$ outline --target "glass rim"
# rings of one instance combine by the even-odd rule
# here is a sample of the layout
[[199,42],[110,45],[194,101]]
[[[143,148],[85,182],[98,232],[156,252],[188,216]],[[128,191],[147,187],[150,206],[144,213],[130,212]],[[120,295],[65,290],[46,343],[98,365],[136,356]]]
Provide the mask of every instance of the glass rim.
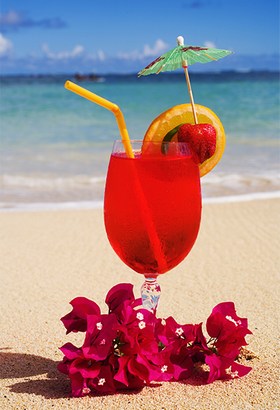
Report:
[[[185,141],[145,141],[138,139],[129,140],[129,149],[132,150],[132,153],[142,153],[157,154],[160,152],[165,155],[170,154],[169,155],[179,154],[185,156],[193,156],[189,143]],[[112,153],[120,153],[127,152],[127,144],[121,139],[116,139],[113,144]]]
[[[139,139],[131,139],[127,141],[132,145],[135,144],[162,144],[185,144],[189,145],[190,144],[186,141],[163,141],[165,140],[159,141],[154,141],[152,140],[146,141]],[[113,139],[113,144],[119,143],[124,144],[124,142],[122,139],[118,138],[114,140]]]

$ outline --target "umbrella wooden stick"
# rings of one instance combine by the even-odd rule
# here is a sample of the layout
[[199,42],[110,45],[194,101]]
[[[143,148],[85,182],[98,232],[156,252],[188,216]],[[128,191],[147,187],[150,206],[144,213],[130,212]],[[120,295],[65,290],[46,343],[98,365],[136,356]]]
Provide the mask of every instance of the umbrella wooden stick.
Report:
[[[187,60],[183,60],[182,63],[182,67],[184,70],[186,80],[188,88],[189,95],[193,113],[194,121],[196,125],[198,122],[197,117],[194,100],[191,85],[188,70],[188,65]],[[177,42],[179,46],[184,45],[184,39],[182,36],[178,36],[180,37],[177,37]]]
[[195,125],[196,124],[198,123],[196,111],[194,101],[191,85],[189,76],[188,71],[187,65],[185,65],[185,61],[184,60],[184,65],[183,67],[185,74],[187,84],[190,98],[190,100],[192,108]]

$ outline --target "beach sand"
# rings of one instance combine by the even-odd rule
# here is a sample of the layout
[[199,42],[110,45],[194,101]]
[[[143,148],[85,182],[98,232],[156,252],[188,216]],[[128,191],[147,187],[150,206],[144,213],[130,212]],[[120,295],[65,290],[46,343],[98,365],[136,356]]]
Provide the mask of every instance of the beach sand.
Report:
[[69,380],[55,369],[62,356],[58,348],[68,341],[78,343],[79,335],[66,335],[60,318],[71,310],[69,303],[75,296],[85,296],[96,301],[106,314],[104,299],[107,292],[113,285],[124,281],[135,284],[134,291],[138,297],[143,278],[126,267],[113,252],[106,237],[101,209],[92,210],[0,213],[1,266],[0,331],[0,409],[7,409],[153,409],[277,409],[279,396],[278,379],[277,347],[279,332],[278,316],[279,306],[279,240],[280,236],[279,199],[270,199],[235,203],[204,204],[201,229],[195,246],[185,261],[172,271],[160,277],[162,295],[158,312],[159,317],[174,316],[179,323],[204,323],[215,305],[224,301],[234,301],[239,316],[248,318],[252,335],[247,336],[248,346],[258,357],[247,363],[254,368],[246,377],[227,382],[217,381],[209,385],[205,384],[205,379],[191,378],[184,382],[164,383],[155,387],[147,387],[139,392],[74,399],[69,397],[70,387]]

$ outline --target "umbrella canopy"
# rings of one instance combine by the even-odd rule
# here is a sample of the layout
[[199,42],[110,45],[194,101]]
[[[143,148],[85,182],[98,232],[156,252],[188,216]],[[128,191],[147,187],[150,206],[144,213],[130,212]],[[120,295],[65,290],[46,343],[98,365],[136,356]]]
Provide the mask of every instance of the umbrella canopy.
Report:
[[190,81],[188,71],[188,66],[197,63],[205,63],[218,60],[232,53],[231,51],[213,48],[185,45],[184,44],[184,38],[181,36],[177,37],[178,46],[167,52],[154,60],[138,73],[138,76],[153,74],[157,74],[161,72],[175,70],[179,68],[183,68],[185,73],[188,89],[193,110],[194,121],[197,123],[197,119],[194,102]]
[[153,74],[158,74],[159,72],[172,71],[184,67],[184,64],[188,66],[197,63],[207,63],[212,61],[216,61],[232,53],[232,51],[213,48],[203,47],[196,46],[184,45],[184,40],[182,36],[177,37],[178,46],[169,51],[157,58],[149,64],[142,70],[138,74],[139,76]]

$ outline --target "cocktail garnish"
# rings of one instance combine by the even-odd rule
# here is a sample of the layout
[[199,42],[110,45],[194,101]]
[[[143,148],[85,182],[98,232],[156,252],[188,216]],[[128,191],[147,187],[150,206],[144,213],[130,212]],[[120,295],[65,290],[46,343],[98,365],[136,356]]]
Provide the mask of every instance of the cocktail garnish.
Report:
[[[165,111],[155,118],[150,125],[144,137],[144,142],[151,141],[155,142],[168,141],[178,141],[178,129],[184,124],[194,124],[192,108],[191,104],[180,104],[182,105],[177,105]],[[214,129],[216,133],[216,140],[215,149],[211,148],[207,155],[200,156],[199,163],[200,175],[201,177],[211,171],[220,160],[224,152],[226,140],[224,129],[220,120],[214,112],[208,108],[204,106],[196,104],[195,106],[197,115],[198,123],[201,132],[205,124],[210,124]],[[205,138],[209,139],[209,129]],[[208,157],[210,151],[211,157]],[[213,146],[213,142],[209,145]],[[210,140],[213,140],[212,135]]]
[[204,123],[206,124],[183,124],[178,130],[178,142],[186,142],[189,144],[190,148],[197,158],[199,163],[201,164],[208,159],[214,155],[216,148],[216,131],[214,127],[210,124]]

